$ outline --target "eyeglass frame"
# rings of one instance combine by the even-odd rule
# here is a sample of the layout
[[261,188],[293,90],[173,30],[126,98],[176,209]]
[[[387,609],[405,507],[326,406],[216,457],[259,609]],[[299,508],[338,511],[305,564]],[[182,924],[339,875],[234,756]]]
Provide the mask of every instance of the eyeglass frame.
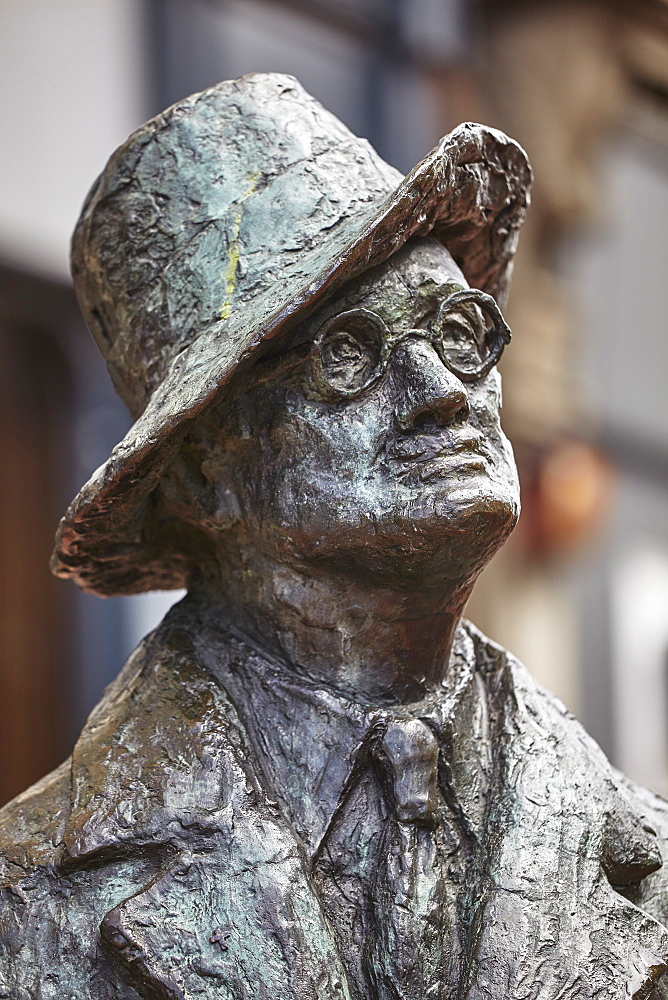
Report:
[[[398,332],[391,330],[382,318],[370,310],[360,308],[348,310],[329,318],[319,329],[310,347],[308,361],[314,383],[323,394],[343,399],[355,398],[369,389],[381,379],[387,371],[393,351],[400,343],[413,336],[429,342],[435,350],[444,366],[462,382],[469,383],[483,379],[499,361],[512,335],[498,305],[492,296],[478,289],[472,288],[455,291],[440,304],[435,320],[428,329],[414,328]],[[379,359],[371,375],[362,386],[351,389],[335,388],[324,373],[319,349],[331,328],[348,317],[357,317],[363,316],[379,329],[381,337],[381,349]],[[492,334],[495,339],[489,354],[473,372],[462,371],[448,360],[442,340],[443,314],[455,307],[470,302],[478,306],[492,321]]]

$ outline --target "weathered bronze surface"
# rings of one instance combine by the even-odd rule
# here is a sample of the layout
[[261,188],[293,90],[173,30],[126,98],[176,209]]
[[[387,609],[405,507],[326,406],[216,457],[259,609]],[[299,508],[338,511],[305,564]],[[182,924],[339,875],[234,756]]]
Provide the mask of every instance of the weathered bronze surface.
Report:
[[660,981],[668,966],[665,802],[618,775],[574,719],[506,653],[461,617],[476,577],[509,535],[519,514],[514,458],[499,424],[500,384],[494,365],[510,336],[500,311],[531,178],[525,155],[511,139],[480,125],[461,125],[403,180],[287,76],[257,75],[222,84],[177,105],[142,128],[113,156],[86,203],[73,244],[73,270],[82,308],[137,423],[72,504],[61,523],[54,571],[101,595],[187,585],[188,595],[137,649],[89,719],[69,761],[0,812],[0,997],[31,998],[225,998],[229,1000],[582,1000],[668,996]]

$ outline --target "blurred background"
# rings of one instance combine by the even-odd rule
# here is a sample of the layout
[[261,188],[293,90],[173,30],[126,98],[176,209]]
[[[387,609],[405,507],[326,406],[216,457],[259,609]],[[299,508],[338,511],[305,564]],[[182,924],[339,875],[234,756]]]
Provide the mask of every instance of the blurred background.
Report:
[[399,169],[407,171],[448,131],[462,120],[482,121],[505,130],[527,148],[536,174],[533,205],[521,242],[508,314],[515,340],[504,358],[504,421],[520,464],[524,510],[516,535],[481,578],[467,613],[481,628],[511,650],[579,716],[617,766],[658,790],[668,792],[668,4],[665,0],[580,0],[61,0],[0,0],[0,746],[0,804],[37,779],[68,755],[85,716],[138,640],[159,621],[176,593],[101,601],[49,576],[48,563],[55,527],[72,495],[125,432],[130,422],[78,313],[68,277],[68,240],[87,191],[115,147],[141,122],[190,92],[251,71],[287,71]]

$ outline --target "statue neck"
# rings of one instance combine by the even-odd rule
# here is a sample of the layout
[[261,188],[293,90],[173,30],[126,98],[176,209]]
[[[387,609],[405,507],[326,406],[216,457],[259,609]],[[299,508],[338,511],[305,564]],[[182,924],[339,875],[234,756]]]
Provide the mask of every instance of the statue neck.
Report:
[[471,588],[450,595],[425,589],[399,593],[371,583],[342,576],[308,574],[286,566],[253,560],[250,572],[247,564],[226,565],[215,587],[209,583],[202,587],[220,610],[221,623],[241,633],[254,644],[313,678],[368,704],[416,701],[441,683],[447,683],[449,659],[455,632]]

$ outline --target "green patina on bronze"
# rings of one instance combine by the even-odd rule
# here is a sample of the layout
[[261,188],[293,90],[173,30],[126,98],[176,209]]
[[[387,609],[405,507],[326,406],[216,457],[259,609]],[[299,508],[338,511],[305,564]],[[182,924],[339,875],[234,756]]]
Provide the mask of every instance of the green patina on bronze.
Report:
[[500,379],[494,365],[510,336],[501,313],[518,232],[528,200],[529,166],[518,144],[482,125],[460,125],[404,179],[287,77],[261,73],[219,85],[179,103],[141,128],[113,155],[84,207],[73,242],[73,273],[82,308],[136,424],[77,496],[60,525],[54,571],[101,595],[187,585],[189,592],[130,658],[87,721],[70,760],[0,812],[0,996],[20,1000],[521,1000],[657,1000],[668,995],[667,803],[619,775],[572,717],[516,661],[462,618],[476,578],[513,529],[519,513],[518,474],[500,422]]

